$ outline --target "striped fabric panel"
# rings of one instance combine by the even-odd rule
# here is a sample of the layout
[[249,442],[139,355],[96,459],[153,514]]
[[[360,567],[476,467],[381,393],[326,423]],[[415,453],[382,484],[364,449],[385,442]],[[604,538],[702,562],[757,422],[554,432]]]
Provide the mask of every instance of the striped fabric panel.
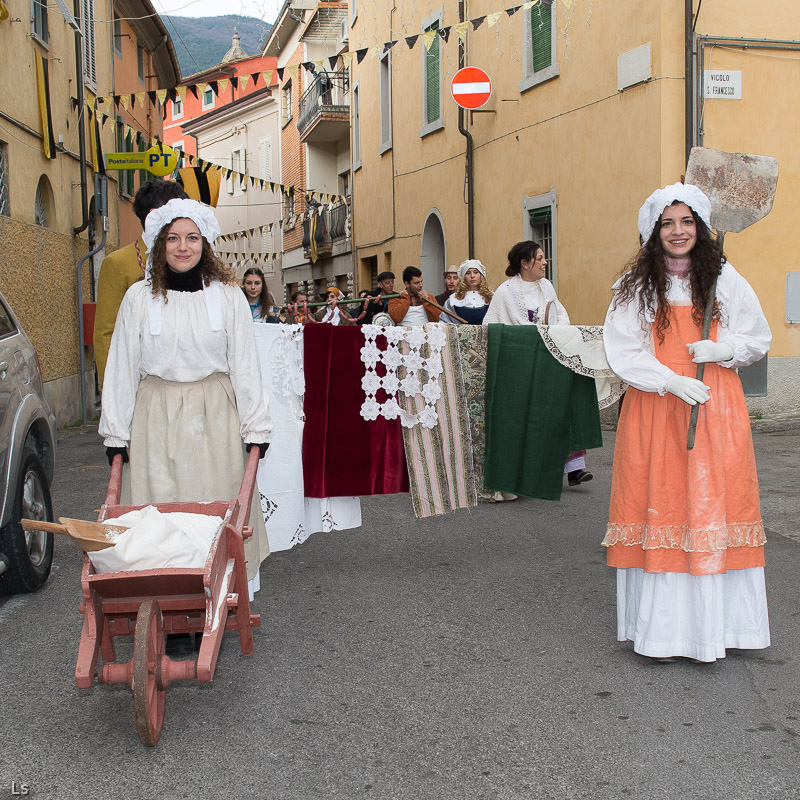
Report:
[[[405,450],[409,473],[411,495],[416,517],[425,517],[443,514],[462,508],[476,507],[477,503],[465,391],[459,360],[457,326],[445,325],[447,342],[442,352],[443,372],[439,380],[442,394],[436,405],[438,424],[434,429],[426,429],[419,425],[403,429]],[[413,398],[400,394],[398,399],[407,412],[418,413],[424,406],[424,399],[419,395]]]

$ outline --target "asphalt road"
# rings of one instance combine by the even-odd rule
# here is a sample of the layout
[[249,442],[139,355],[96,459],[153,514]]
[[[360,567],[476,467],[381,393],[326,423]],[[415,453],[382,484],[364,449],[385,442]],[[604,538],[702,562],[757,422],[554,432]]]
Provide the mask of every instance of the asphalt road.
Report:
[[[800,689],[797,576],[800,571],[800,500],[796,483],[800,430],[755,434],[767,536],[767,577],[773,646],[764,651],[733,651],[713,665],[651,663],[615,640],[615,581],[600,545],[607,517],[613,433],[602,450],[589,452],[595,481],[565,492],[560,504],[522,499],[428,520],[415,520],[407,495],[364,499],[362,529],[314,535],[302,546],[267,558],[254,610],[262,616],[253,658],[239,656],[236,635],[227,634],[213,684],[176,683],[167,690],[165,730],[156,748],[144,748],[137,737],[130,689],[97,685],[85,694],[75,689],[74,670],[80,627],[80,553],[58,536],[54,571],[43,591],[0,601],[0,799],[24,796],[49,799],[262,798],[271,800],[426,799],[715,798],[722,800],[800,799]],[[56,515],[93,519],[104,497],[108,470],[96,433],[72,433],[60,442],[54,497]]]

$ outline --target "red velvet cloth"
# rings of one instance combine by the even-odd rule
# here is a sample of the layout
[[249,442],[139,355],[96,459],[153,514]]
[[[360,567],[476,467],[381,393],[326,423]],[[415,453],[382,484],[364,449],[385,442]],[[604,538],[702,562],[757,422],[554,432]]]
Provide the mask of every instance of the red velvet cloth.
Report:
[[311,497],[360,496],[408,492],[409,484],[400,419],[366,421],[359,414],[365,395],[360,383],[366,370],[359,355],[365,338],[360,327],[323,324],[309,324],[304,327],[305,421],[303,441],[303,460],[305,495]]

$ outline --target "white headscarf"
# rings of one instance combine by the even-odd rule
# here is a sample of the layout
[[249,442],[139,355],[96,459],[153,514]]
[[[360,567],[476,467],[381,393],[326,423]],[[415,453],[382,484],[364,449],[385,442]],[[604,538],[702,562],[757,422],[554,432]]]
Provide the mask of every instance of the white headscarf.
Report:
[[[208,207],[194,200],[176,198],[149,212],[145,221],[145,229],[142,237],[148,252],[145,274],[145,285],[152,286],[151,274],[152,268],[152,249],[156,239],[165,226],[177,219],[184,218],[192,220],[197,226],[202,236],[209,244],[214,252],[214,243],[220,232],[220,227],[213,211]],[[208,286],[203,285],[203,293],[210,324],[212,331],[222,330],[222,312],[220,282],[214,279]],[[153,296],[151,290],[148,295],[148,313],[151,335],[155,336],[160,335],[163,298],[159,296]]]
[[649,196],[640,209],[638,217],[638,228],[644,242],[648,241],[663,211],[675,201],[684,203],[694,211],[710,230],[711,203],[708,197],[697,187],[691,184],[676,183],[655,191]]
[[458,278],[463,281],[468,270],[473,268],[479,271],[484,278],[486,277],[486,269],[480,261],[476,259],[467,259],[461,263],[458,269]]

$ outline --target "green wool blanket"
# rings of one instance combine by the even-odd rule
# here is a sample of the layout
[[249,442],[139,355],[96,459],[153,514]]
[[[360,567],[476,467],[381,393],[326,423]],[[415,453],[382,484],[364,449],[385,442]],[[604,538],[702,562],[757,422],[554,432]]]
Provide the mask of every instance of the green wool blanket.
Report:
[[546,348],[535,325],[490,324],[489,329],[485,403],[486,424],[485,485],[489,490],[508,492],[529,497],[556,501],[560,499],[565,463],[569,452],[603,446],[595,379],[577,374],[556,361]]

